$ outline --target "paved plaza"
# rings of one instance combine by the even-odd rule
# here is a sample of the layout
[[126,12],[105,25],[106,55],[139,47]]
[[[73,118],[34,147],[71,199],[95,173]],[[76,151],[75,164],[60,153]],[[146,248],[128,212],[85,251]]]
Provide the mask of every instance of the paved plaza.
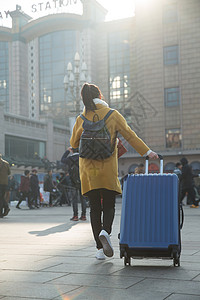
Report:
[[[200,209],[194,209],[184,206],[185,220],[182,235],[182,245],[181,266],[173,268],[173,260],[158,260],[154,259],[132,260],[130,266],[124,266],[124,261],[119,256],[119,246],[118,237],[120,222],[121,199],[119,198],[116,205],[116,215],[111,239],[114,247],[115,253],[113,258],[108,258],[104,261],[97,261],[94,257],[96,252],[89,221],[74,222],[69,220],[72,215],[72,208],[67,206],[48,208],[41,208],[37,210],[30,210],[25,207],[19,210],[12,206],[8,216],[0,220],[0,299],[8,300],[29,299],[37,300],[41,299],[68,300],[72,299],[85,300],[121,300],[125,299],[144,300],[161,300],[165,299],[172,300],[200,300]],[[89,220],[89,209],[86,216]]]

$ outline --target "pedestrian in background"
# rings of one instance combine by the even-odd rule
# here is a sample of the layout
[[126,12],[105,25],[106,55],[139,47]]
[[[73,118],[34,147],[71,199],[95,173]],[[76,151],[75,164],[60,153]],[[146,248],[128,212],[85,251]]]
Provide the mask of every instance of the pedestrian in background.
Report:
[[[90,203],[90,214],[91,222],[94,238],[96,242],[97,251],[96,256],[97,259],[105,259],[105,255],[109,257],[113,256],[114,252],[111,243],[110,238],[115,212],[115,197],[117,194],[121,194],[121,188],[118,176],[118,156],[116,140],[116,135],[118,131],[141,156],[147,155],[151,158],[158,158],[158,155],[149,148],[131,129],[122,115],[115,109],[106,121],[106,125],[111,137],[111,142],[115,145],[113,154],[109,157],[103,160],[97,160],[86,158],[79,158],[79,165],[81,184],[82,194],[88,196]],[[88,120],[93,122],[96,114],[98,120],[102,120],[110,110],[107,103],[102,100],[102,95],[100,89],[95,85],[85,83],[82,88],[81,95],[85,108],[82,114]],[[73,148],[78,148],[82,133],[83,133],[83,120],[81,116],[78,116],[76,120],[71,138],[70,143]],[[103,219],[101,219],[102,212],[103,210]]]
[[180,186],[181,184],[180,191],[180,202],[181,204],[187,192],[187,194],[192,204],[190,207],[193,208],[198,208],[199,206],[198,201],[196,201],[195,197],[194,182],[193,178],[196,177],[200,176],[198,175],[194,175],[192,172],[192,168],[189,166],[188,161],[185,157],[180,160],[180,161],[182,165],[180,180]]
[[40,195],[39,190],[40,192],[39,183],[39,182],[37,174],[37,170],[35,169],[33,169],[32,172],[30,179],[30,183],[31,197],[31,205],[34,204],[35,208],[39,208],[38,199],[38,198]]
[[28,206],[30,209],[34,209],[33,208],[31,204],[31,200],[30,185],[30,172],[29,170],[25,170],[24,173],[24,177],[22,174],[21,178],[21,182],[19,188],[20,197],[18,202],[16,206],[16,208],[20,209],[20,206],[19,206],[24,199],[25,201],[27,197],[28,202]]
[[[63,155],[61,159],[61,162],[66,165],[67,165],[69,173],[71,184],[71,196],[73,211],[73,217],[69,220],[74,221],[82,220],[80,221],[86,221],[86,206],[87,208],[86,202],[86,198],[82,195],[81,190],[81,185],[79,171],[79,154],[77,149],[70,147],[69,147]],[[81,209],[82,209],[81,216],[82,217],[78,218],[78,201],[80,195]]]
[[2,159],[2,154],[0,154],[0,219],[9,214],[10,209],[7,202],[6,203],[5,195],[8,188],[8,177],[11,173],[9,163],[5,160]]
[[177,175],[179,179],[180,180],[182,172],[181,170],[182,166],[180,162],[177,162],[175,166],[175,168],[173,172],[173,173]]
[[67,182],[68,184],[65,172],[60,172],[60,177],[59,181],[58,188],[61,193],[60,201],[59,205],[61,206],[66,203],[67,204],[69,205],[69,201],[67,191]]
[[175,174],[176,174],[179,180],[178,187],[178,195],[179,203],[182,203],[180,204],[184,205],[181,200],[181,202],[180,202],[181,188],[180,181],[182,172],[181,170],[182,166],[180,162],[177,162],[175,166],[175,168],[173,172]]
[[43,190],[46,192],[49,192],[50,193],[49,200],[49,206],[52,207],[53,189],[54,191],[55,187],[53,181],[52,174],[52,170],[48,170],[48,171],[44,178]]
[[56,178],[56,187],[57,187],[60,181],[60,176],[57,175]]
[[134,174],[144,174],[145,173],[144,168],[144,164],[142,163],[138,165],[139,166],[135,168]]
[[66,187],[68,200],[69,201],[68,204],[68,206],[71,206],[72,199],[71,201],[72,198],[71,193],[71,187],[72,185],[69,173],[67,170],[65,173],[67,188]]
[[9,197],[9,202],[12,201],[14,201],[16,196],[16,191],[17,183],[13,175],[10,175],[8,178],[8,189],[10,194]]

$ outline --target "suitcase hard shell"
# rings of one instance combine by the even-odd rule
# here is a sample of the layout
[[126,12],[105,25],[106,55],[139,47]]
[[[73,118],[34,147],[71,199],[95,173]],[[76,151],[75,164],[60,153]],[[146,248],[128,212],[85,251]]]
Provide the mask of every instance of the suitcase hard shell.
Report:
[[120,258],[124,257],[124,263],[130,265],[130,257],[141,257],[172,258],[174,261],[174,266],[180,265],[180,254],[181,250],[180,231],[180,213],[178,199],[178,177],[174,174],[141,174],[137,175],[128,175],[124,182],[122,200],[122,206],[120,232]]

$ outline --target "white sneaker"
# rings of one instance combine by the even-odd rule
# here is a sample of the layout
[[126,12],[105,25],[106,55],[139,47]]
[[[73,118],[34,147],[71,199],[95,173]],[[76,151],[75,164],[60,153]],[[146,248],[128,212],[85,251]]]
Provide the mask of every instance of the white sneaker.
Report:
[[98,251],[97,249],[96,257],[95,255],[96,259],[101,260],[105,260],[105,256],[103,252],[103,249],[99,249]]
[[106,256],[108,257],[112,257],[114,255],[114,251],[112,246],[111,243],[109,234],[104,230],[102,230],[99,235],[99,238],[101,242],[103,247],[103,251]]

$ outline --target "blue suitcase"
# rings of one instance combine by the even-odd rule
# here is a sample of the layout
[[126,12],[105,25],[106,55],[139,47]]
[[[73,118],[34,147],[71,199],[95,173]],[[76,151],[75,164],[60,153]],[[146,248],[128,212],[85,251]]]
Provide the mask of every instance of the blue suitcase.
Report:
[[[174,174],[163,174],[163,158],[159,154],[160,162],[160,174],[148,174],[148,156],[146,159],[146,170],[145,174],[133,175],[129,175],[125,178],[123,187],[122,204],[121,221],[119,238],[120,240],[120,258],[124,257],[124,264],[129,266],[132,258],[145,258],[149,257],[160,258],[172,258],[175,266],[180,266],[181,241],[180,234],[180,208],[178,198],[178,177]],[[182,223],[183,221],[183,213],[182,215]]]

